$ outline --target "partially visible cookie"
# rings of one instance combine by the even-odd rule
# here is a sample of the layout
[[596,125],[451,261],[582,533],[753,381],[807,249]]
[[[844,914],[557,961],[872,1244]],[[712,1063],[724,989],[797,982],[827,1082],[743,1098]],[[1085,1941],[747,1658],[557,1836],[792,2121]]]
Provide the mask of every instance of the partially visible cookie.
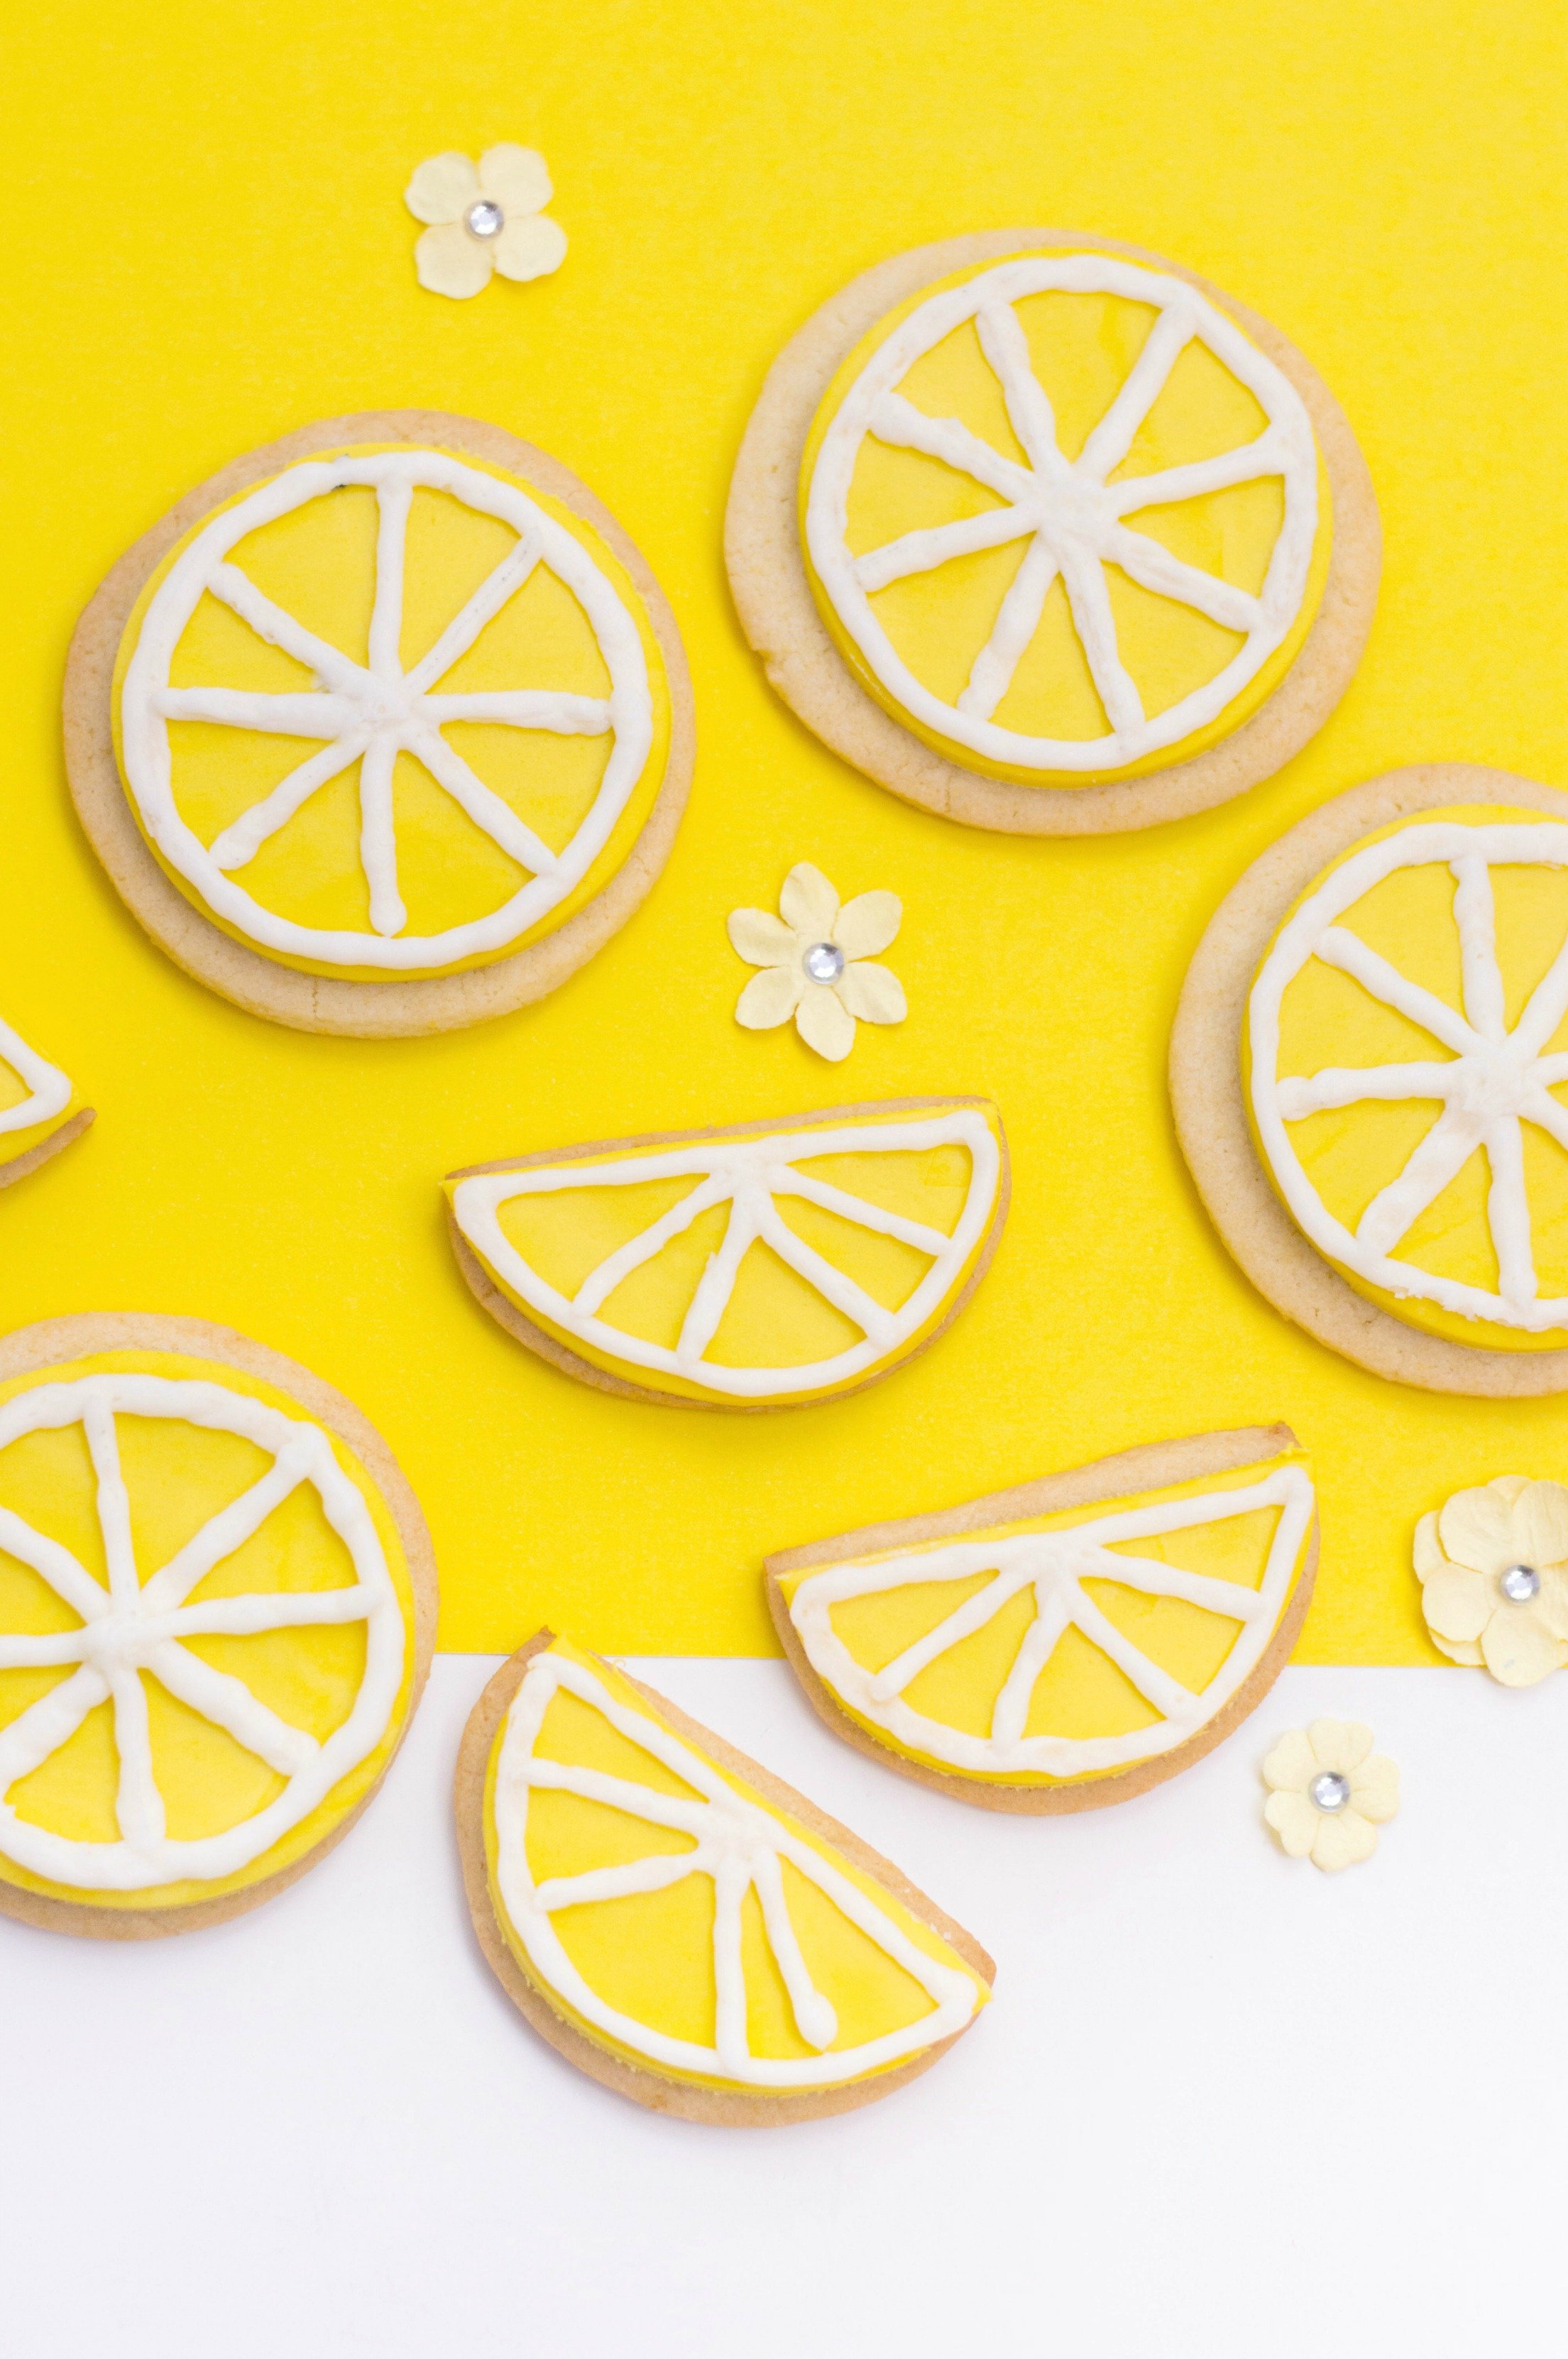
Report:
[[468,1904],[486,1959],[517,2009],[571,2063],[607,2087],[655,2111],[731,2126],[764,2126],[844,2112],[889,2093],[929,2068],[973,2022],[989,1997],[996,1969],[984,1950],[890,1864],[802,1797],[653,1692],[568,1641],[541,1630],[495,1674],[476,1704],[463,1736],[453,1793]]
[[1343,412],[1307,361],[1279,331],[1178,264],[1112,240],[1047,229],[977,233],[914,250],[868,270],[821,308],[774,363],[744,438],[729,497],[725,555],[741,624],[779,694],[829,746],[902,798],[969,823],[1015,832],[1065,834],[1134,828],[1212,807],[1274,773],[1319,729],[1351,679],[1369,630],[1380,565],[1380,531],[1368,473]]
[[397,409],[327,419],[245,456],[187,496],[115,565],[82,615],[72,643],[64,697],[67,770],[82,822],[121,895],[154,940],[190,973],[251,1011],[301,1028],[376,1037],[452,1029],[539,999],[581,966],[634,912],[667,860],[689,788],[694,745],[691,688],[675,621],[644,560],[601,503],[561,463],[501,429],[442,413]]
[[878,1526],[770,1557],[765,1573],[769,1606],[787,1656],[821,1717],[856,1748],[920,1783],[991,1810],[1039,1815],[1098,1807],[1146,1791],[1206,1754],[1256,1708],[1287,1660],[1311,1597],[1317,1559],[1315,1496],[1307,1461],[1287,1427],[1214,1433],[1132,1450],[942,1511]]
[[1178,1134],[1201,1194],[1226,1245],[1258,1290],[1311,1334],[1376,1374],[1440,1391],[1519,1397],[1568,1389],[1568,795],[1508,774],[1468,765],[1431,765],[1388,773],[1324,803],[1255,863],[1215,912],[1190,966],[1171,1038],[1171,1079]]
[[934,1341],[967,1301],[993,1256],[1008,1204],[1008,1163],[999,1114],[986,1101],[956,1097],[852,1105],[789,1118],[551,1149],[453,1173],[443,1182],[458,1266],[479,1301],[511,1333],[557,1367],[601,1388],[642,1400],[756,1410],[841,1397],[881,1377]]
[[414,1497],[382,1440],[349,1401],[290,1361],[226,1329],[197,1321],[118,1314],[46,1321],[0,1341],[0,1912],[39,1927],[124,1940],[197,1929],[244,1912],[291,1883],[341,1838],[375,1792],[407,1730],[434,1649],[437,1581],[428,1532]]
[[71,1081],[0,1018],[0,1189],[20,1180],[81,1136],[95,1118],[94,1110],[84,1103]]

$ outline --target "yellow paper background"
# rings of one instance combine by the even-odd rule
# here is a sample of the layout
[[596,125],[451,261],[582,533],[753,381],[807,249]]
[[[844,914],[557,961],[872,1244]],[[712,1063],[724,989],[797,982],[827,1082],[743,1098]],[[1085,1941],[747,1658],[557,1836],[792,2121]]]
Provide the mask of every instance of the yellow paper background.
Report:
[[[1279,831],[1331,793],[1409,759],[1477,758],[1568,785],[1568,490],[1556,425],[1568,364],[1566,62],[1555,8],[1396,0],[930,0],[736,10],[732,0],[586,0],[563,12],[470,0],[41,0],[8,14],[3,481],[0,484],[0,1009],[80,1082],[101,1118],[84,1142],[0,1200],[0,1323],[123,1306],[231,1321],[340,1384],[386,1431],[430,1513],[441,1565],[447,1647],[509,1648],[544,1617],[607,1650],[764,1651],[761,1555],[864,1520],[919,1511],[1141,1440],[1278,1415],[1312,1448],[1322,1487],[1324,1553],[1303,1659],[1426,1662],[1409,1545],[1415,1516],[1458,1484],[1510,1470],[1568,1478],[1563,1407],[1464,1402],[1388,1386],[1309,1343],[1253,1295],[1204,1222],[1174,1147],[1162,1073],[1175,991],[1214,901]],[[770,694],[732,618],[719,544],[735,447],[768,361],[811,310],[858,269],[916,241],[1008,223],[1077,226],[1158,247],[1207,274],[1295,336],[1345,403],[1374,471],[1388,538],[1383,600],[1367,661],[1338,716],[1281,777],[1220,812],[1143,834],[1073,844],[995,838],[904,807],[822,750]],[[651,903],[589,969],[542,1006],[463,1035],[386,1044],[306,1038],[245,1016],[177,973],[123,910],[76,830],[61,777],[56,700],[70,625],[111,561],[186,488],[240,451],[327,413],[402,404],[451,407],[533,438],[585,476],[644,549],[675,605],[694,669],[702,744],[687,827]],[[521,1352],[474,1307],[450,1263],[435,1183],[452,1167],[545,1146],[919,1093],[985,1092],[1001,1105],[1014,1148],[1015,1207],[991,1276],[955,1330],[905,1372],[845,1404],[753,1417],[632,1406],[589,1392]],[[772,898],[803,856],[850,892],[889,886],[908,912],[893,952],[911,1014],[830,1069],[787,1035],[741,1032],[725,911]],[[572,251],[556,277],[456,304],[418,289],[402,186],[423,156],[506,137],[545,151]]]

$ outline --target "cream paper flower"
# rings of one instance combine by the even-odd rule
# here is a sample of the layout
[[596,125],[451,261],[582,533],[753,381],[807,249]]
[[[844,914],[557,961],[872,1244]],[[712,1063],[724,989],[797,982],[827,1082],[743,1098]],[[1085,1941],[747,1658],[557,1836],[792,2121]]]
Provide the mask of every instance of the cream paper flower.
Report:
[[1395,1817],[1399,1799],[1399,1769],[1391,1759],[1372,1754],[1373,1731],[1365,1725],[1320,1717],[1306,1731],[1294,1730],[1280,1738],[1261,1766],[1264,1782],[1270,1789],[1263,1815],[1290,1857],[1309,1857],[1318,1868],[1331,1872],[1369,1857],[1377,1844],[1377,1826]]
[[1530,1685],[1568,1662],[1568,1487],[1515,1475],[1454,1493],[1439,1511],[1422,1516],[1415,1532],[1414,1560],[1427,1626],[1436,1647],[1456,1662],[1485,1666],[1500,1683],[1517,1686]]
[[452,298],[469,299],[483,290],[495,269],[512,280],[528,280],[557,270],[568,251],[566,234],[542,210],[552,196],[552,183],[541,155],[508,141],[488,148],[475,164],[463,154],[449,151],[426,160],[415,169],[405,193],[405,202],[417,219],[430,224],[416,244],[416,266],[419,283],[428,289]]
[[872,961],[872,954],[887,947],[897,935],[903,916],[898,897],[887,891],[866,891],[843,905],[828,878],[808,862],[792,867],[779,895],[780,916],[754,908],[736,909],[727,919],[728,939],[740,957],[762,970],[747,983],[735,1007],[736,1021],[749,1028],[776,1028],[793,1016],[800,1038],[821,1057],[837,1062],[854,1047],[856,1019],[889,1026],[904,1019],[908,1008],[902,985],[888,969]]

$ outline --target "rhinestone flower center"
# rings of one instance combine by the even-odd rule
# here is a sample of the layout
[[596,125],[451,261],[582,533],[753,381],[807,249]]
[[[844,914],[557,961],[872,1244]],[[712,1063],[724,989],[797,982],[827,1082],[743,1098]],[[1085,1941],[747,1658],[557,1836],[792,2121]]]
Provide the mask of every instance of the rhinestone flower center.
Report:
[[1348,1778],[1339,1772],[1325,1771],[1312,1780],[1309,1789],[1311,1799],[1319,1810],[1327,1812],[1334,1812],[1344,1809],[1348,1802],[1351,1789]]
[[469,207],[464,217],[466,226],[472,234],[483,240],[489,240],[498,234],[504,224],[505,216],[502,208],[492,200],[481,198]]
[[824,940],[811,945],[804,953],[802,962],[806,974],[818,984],[830,985],[837,982],[844,971],[845,963],[844,954],[835,943]]
[[1516,1603],[1529,1602],[1538,1594],[1541,1585],[1540,1572],[1533,1567],[1520,1562],[1510,1567],[1501,1574],[1500,1588],[1509,1600]]

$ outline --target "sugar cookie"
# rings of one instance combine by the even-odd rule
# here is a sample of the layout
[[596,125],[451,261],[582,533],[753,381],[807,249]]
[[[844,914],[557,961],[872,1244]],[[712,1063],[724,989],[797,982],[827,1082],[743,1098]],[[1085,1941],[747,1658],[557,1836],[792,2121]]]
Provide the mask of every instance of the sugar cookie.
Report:
[[407,1730],[435,1640],[436,1576],[423,1516],[385,1444],[351,1403],[291,1362],[225,1329],[197,1321],[113,1315],[55,1320],[18,1331],[0,1343],[0,1911],[42,1927],[123,1940],[177,1932],[240,1914],[291,1882],[342,1837],[375,1790]]
[[95,1118],[94,1109],[84,1104],[69,1077],[31,1046],[10,1026],[0,1018],[0,1189],[20,1180],[81,1136]]
[[993,1255],[1008,1201],[1007,1154],[999,1115],[985,1100],[953,1098],[855,1105],[782,1119],[553,1149],[451,1174],[444,1185],[458,1265],[479,1300],[513,1335],[561,1368],[603,1388],[641,1399],[756,1409],[837,1397],[874,1381],[931,1343],[965,1303]]
[[451,1029],[537,1000],[581,966],[630,917],[668,858],[688,789],[694,745],[690,684],[675,621],[643,559],[600,503],[560,463],[500,429],[439,413],[389,410],[326,420],[248,454],[188,495],[116,564],[84,613],[72,643],[64,700],[68,774],[82,822],[118,890],[154,940],[190,973],[247,1009],[300,1028],[376,1037]]
[[821,308],[774,364],[746,432],[729,498],[725,555],[742,625],[783,699],[835,752],[905,799],[969,823],[1014,832],[1065,834],[1138,827],[1216,805],[1274,773],[1319,729],[1350,681],[1370,626],[1381,556],[1371,481],[1344,414],[1307,361],[1275,328],[1177,264],[1116,241],[1045,229],[979,233],[914,250],[867,271]]
[[779,2124],[850,2110],[901,2085],[934,2063],[988,2001],[996,1968],[977,1944],[888,1864],[810,1802],[649,1690],[567,1641],[542,1630],[499,1670],[476,1703],[462,1742],[454,1797],[468,1903],[485,1957],[516,2006],[568,2060],[607,2087],[658,2112],[740,2127]]
[[1318,1553],[1314,1493],[1306,1460],[1287,1427],[1227,1431],[1136,1449],[933,1514],[871,1527],[769,1558],[765,1573],[770,1610],[788,1657],[820,1716],[861,1751],[921,1783],[995,1810],[1047,1814],[1116,1802],[1165,1780],[1211,1750],[1255,1708],[1284,1666],[1310,1600]]
[[1568,1070],[1568,795],[1491,769],[1440,764],[1394,772],[1338,796],[1291,830],[1247,873],[1212,919],[1185,983],[1171,1042],[1171,1088],[1181,1143],[1216,1227],[1245,1272],[1272,1302],[1320,1340],[1376,1373],[1434,1389],[1495,1397],[1542,1394],[1568,1388],[1568,1108],[1558,1094]]

